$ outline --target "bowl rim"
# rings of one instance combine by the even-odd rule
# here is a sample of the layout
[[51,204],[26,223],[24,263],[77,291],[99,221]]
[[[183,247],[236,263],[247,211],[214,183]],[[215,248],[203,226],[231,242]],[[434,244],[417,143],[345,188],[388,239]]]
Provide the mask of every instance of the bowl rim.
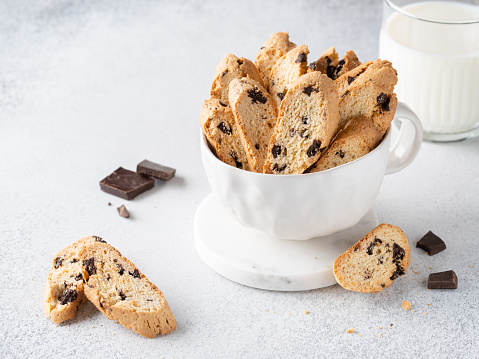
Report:
[[311,173],[307,173],[284,175],[280,175],[265,173],[260,173],[251,171],[247,171],[230,165],[220,160],[212,151],[209,146],[207,142],[206,136],[201,129],[200,131],[201,143],[200,145],[202,149],[207,151],[209,157],[213,157],[213,161],[217,161],[221,166],[225,166],[230,169],[240,171],[243,173],[249,173],[254,175],[258,175],[269,176],[276,178],[291,178],[297,176],[305,177],[306,176],[311,176],[320,174],[329,173],[335,170],[356,164],[361,160],[371,156],[381,148],[386,146],[387,139],[391,136],[390,134],[391,130],[391,126],[389,126],[381,141],[379,145],[374,149],[368,153],[354,160],[344,164],[325,170],[317,172]]

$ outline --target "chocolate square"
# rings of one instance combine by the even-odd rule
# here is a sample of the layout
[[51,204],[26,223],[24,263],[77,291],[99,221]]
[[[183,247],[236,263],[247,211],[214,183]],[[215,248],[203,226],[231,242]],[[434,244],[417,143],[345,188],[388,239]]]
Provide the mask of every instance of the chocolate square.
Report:
[[100,187],[103,191],[127,200],[133,199],[140,194],[154,187],[154,179],[149,178],[135,172],[120,167],[100,182]]
[[436,254],[446,249],[446,245],[444,241],[440,238],[430,231],[420,239],[417,243],[416,247],[424,250],[431,256]]
[[137,173],[138,173],[165,181],[168,181],[175,176],[176,169],[168,167],[149,161],[146,159],[137,165]]
[[458,280],[456,274],[452,269],[448,271],[441,272],[435,273],[431,273],[429,276],[427,289],[457,289],[458,285]]

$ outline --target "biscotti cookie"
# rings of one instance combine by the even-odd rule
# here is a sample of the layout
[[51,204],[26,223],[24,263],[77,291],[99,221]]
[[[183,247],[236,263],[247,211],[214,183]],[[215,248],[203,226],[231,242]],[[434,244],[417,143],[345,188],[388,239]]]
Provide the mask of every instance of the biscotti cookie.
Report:
[[407,238],[401,229],[393,225],[387,224],[381,224],[336,259],[333,268],[336,279],[340,285],[346,289],[364,293],[372,293],[379,292],[388,287],[394,282],[396,278],[406,273],[410,263],[410,250]]
[[216,98],[211,98],[204,101],[200,113],[200,124],[205,135],[211,147],[214,151],[217,157],[222,161],[232,166],[249,171],[249,166],[244,148],[242,144],[233,114],[229,105],[226,105]]
[[266,161],[264,167],[264,173],[281,174],[298,174],[302,173],[317,161],[321,153],[329,144],[337,129],[339,118],[337,90],[334,81],[319,72],[312,72],[300,77],[287,94],[281,105],[278,123],[269,145]]
[[239,58],[232,54],[227,54],[220,62],[217,66],[215,72],[211,90],[211,96],[217,98],[225,105],[229,105],[228,95],[229,85],[232,79],[237,78],[239,79],[244,77],[248,77],[257,81],[262,85],[263,85],[260,75],[256,67],[250,60],[243,58]]
[[334,46],[325,51],[319,58],[317,61],[311,63],[308,70],[309,72],[314,71],[319,71],[322,73],[327,74],[330,78],[334,80],[343,75],[343,74],[352,70],[361,64],[356,54],[351,50],[347,51],[343,59],[339,60],[339,57],[335,50]]
[[350,120],[346,126],[336,137],[330,146],[324,152],[321,157],[312,168],[309,172],[316,172],[321,171],[339,166],[357,159],[372,151],[381,141],[383,137],[383,132],[376,128],[371,118],[365,117],[358,117]]
[[[366,68],[363,72],[346,87],[340,95],[339,107],[340,113],[340,121],[339,128],[342,129],[351,118],[359,116],[364,116],[372,118],[374,124],[384,132],[388,129],[392,120],[393,120],[397,105],[397,98],[393,91],[397,81],[397,73],[392,67],[390,62],[386,61],[377,60]],[[342,76],[348,76],[348,72],[346,74]]]
[[84,273],[81,263],[82,259],[79,253],[87,244],[103,240],[99,237],[94,236],[90,236],[81,239],[68,246],[56,254],[53,260],[53,264],[48,276],[44,292],[43,308],[45,315],[55,323],[60,323],[66,320],[74,318],[79,307],[86,299],[84,292]]
[[268,91],[277,103],[278,107],[288,91],[296,80],[307,72],[307,56],[309,52],[307,45],[301,45],[291,50],[278,60],[273,67],[270,74],[270,82],[268,87]]
[[255,61],[255,64],[259,72],[263,82],[264,87],[267,87],[270,81],[270,74],[273,67],[277,61],[289,51],[296,47],[294,43],[289,41],[289,35],[285,32],[278,32],[271,35],[269,39],[265,42],[257,54]]
[[164,334],[169,333],[176,329],[176,321],[161,291],[127,259],[111,245],[105,243],[97,242],[84,247],[80,254],[83,259],[82,264],[84,270],[87,274],[85,289],[85,296],[109,319],[115,320],[126,328],[148,338],[154,338],[156,334]]
[[260,83],[248,78],[233,79],[230,84],[229,95],[229,99],[243,146],[245,150],[249,165],[251,171],[262,173],[268,147],[270,141],[277,121],[277,110],[276,103]]

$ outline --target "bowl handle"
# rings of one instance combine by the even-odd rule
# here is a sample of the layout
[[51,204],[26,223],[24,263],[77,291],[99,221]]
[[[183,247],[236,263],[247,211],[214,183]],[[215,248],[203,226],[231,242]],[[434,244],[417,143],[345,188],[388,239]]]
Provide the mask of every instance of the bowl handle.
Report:
[[389,151],[389,157],[386,170],[386,174],[391,174],[400,171],[409,165],[415,158],[421,146],[423,138],[423,130],[419,119],[406,103],[399,102],[397,106],[396,113],[394,119],[399,120],[401,124],[399,134],[395,142],[391,147]]

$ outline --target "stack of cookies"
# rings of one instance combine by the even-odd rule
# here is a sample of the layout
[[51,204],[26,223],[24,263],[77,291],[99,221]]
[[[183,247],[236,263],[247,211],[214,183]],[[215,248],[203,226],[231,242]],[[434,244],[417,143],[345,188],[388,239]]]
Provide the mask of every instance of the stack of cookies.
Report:
[[279,174],[297,174],[321,171],[350,162],[370,152],[379,144],[390,125],[396,111],[397,99],[393,91],[397,81],[397,74],[390,62],[378,60],[361,64],[354,52],[349,50],[341,60],[334,47],[329,48],[315,61],[308,64],[309,49],[306,45],[297,46],[290,41],[287,33],[279,32],[274,34],[263,44],[256,57],[255,62],[229,54],[219,63],[216,69],[209,99],[204,102],[201,110],[200,121],[204,134],[211,148],[220,160],[237,168],[260,173]]

